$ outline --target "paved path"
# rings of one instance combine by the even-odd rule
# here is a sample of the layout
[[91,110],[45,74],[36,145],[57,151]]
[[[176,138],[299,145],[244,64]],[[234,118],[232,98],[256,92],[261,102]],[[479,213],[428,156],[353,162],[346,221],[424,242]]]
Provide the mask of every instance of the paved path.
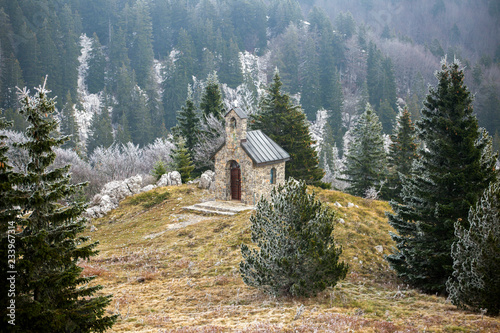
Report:
[[184,209],[201,213],[208,214],[230,215],[234,215],[240,212],[247,210],[255,209],[254,206],[247,205],[240,202],[234,201],[209,201],[182,208]]

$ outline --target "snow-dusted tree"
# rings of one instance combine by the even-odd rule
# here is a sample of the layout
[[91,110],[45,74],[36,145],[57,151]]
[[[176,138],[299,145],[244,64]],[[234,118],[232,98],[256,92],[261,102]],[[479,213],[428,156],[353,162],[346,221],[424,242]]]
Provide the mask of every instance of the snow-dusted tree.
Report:
[[500,186],[497,182],[488,187],[475,207],[471,207],[468,217],[469,228],[464,228],[462,221],[455,222],[455,235],[457,240],[453,243],[451,253],[453,260],[453,273],[446,283],[447,290],[452,303],[462,309],[469,309],[475,311],[486,310],[489,315],[497,316],[500,310]]
[[384,149],[384,142],[382,134],[382,126],[376,114],[368,102],[364,113],[358,119],[351,133],[352,139],[346,157],[346,163],[344,173],[347,177],[346,178],[350,185],[347,191],[353,195],[364,196],[367,190],[373,187],[378,189],[386,178],[387,162],[386,153]]
[[83,203],[70,201],[70,196],[78,191],[83,185],[70,185],[69,165],[62,168],[49,169],[56,156],[54,150],[68,139],[54,134],[58,123],[54,118],[55,105],[53,100],[47,97],[48,91],[43,87],[39,87],[34,96],[30,96],[25,89],[20,96],[21,112],[30,124],[26,130],[27,141],[18,145],[20,149],[26,149],[30,158],[21,187],[25,194],[24,199],[20,205],[22,217],[15,227],[16,252],[15,269],[18,273],[16,277],[16,321],[15,332],[38,332],[42,331],[59,332],[71,331],[88,332],[102,332],[111,327],[116,320],[116,316],[105,316],[105,309],[111,301],[111,296],[95,295],[103,286],[89,284],[95,277],[81,277],[82,268],[76,264],[82,259],[87,259],[97,254],[95,250],[97,243],[85,243],[90,239],[81,235],[85,228],[85,220],[80,217],[86,207]]
[[339,257],[342,251],[340,247],[335,247],[333,235],[334,222],[336,218],[335,212],[316,198],[315,194],[308,194],[305,182],[289,178],[284,185],[280,185],[272,190],[270,201],[263,198],[258,202],[255,214],[251,216],[251,240],[259,248],[254,248],[243,244],[241,248],[243,260],[240,264],[240,272],[245,283],[276,295],[310,296],[314,295],[329,286],[334,286],[338,280],[345,278],[348,267],[346,263],[339,261]]
[[411,120],[410,113],[406,107],[404,109],[400,109],[393,132],[391,136],[391,142],[388,155],[389,171],[388,183],[385,187],[385,196],[400,202],[402,185],[401,177],[409,176],[410,175],[413,162],[418,156],[416,152],[417,149],[415,128]]
[[400,277],[413,286],[429,292],[445,292],[445,283],[452,273],[453,261],[451,255],[451,247],[456,238],[454,234],[454,223],[459,220],[463,227],[468,229],[467,215],[471,206],[475,204],[487,186],[498,178],[495,168],[496,156],[491,153],[491,139],[485,131],[481,132],[472,108],[472,97],[464,83],[464,74],[458,61],[448,65],[444,59],[441,70],[436,74],[438,81],[437,87],[431,87],[425,101],[421,119],[417,124],[418,136],[424,147],[418,151],[420,158],[413,163],[411,177],[403,178],[402,203],[391,202],[394,213],[388,215],[390,224],[396,229],[397,233],[391,235],[398,249],[387,258]]
[[213,168],[213,161],[210,159],[216,151],[224,143],[225,129],[223,122],[213,115],[209,115],[201,125],[200,131],[198,135],[198,142],[194,150],[194,161],[197,169]]

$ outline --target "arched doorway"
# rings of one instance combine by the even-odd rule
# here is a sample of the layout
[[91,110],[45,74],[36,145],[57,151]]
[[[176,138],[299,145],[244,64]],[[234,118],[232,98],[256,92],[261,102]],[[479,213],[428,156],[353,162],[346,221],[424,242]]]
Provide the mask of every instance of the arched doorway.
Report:
[[241,172],[240,165],[235,161],[231,161],[230,169],[230,173],[231,195],[231,199],[234,200],[241,200]]

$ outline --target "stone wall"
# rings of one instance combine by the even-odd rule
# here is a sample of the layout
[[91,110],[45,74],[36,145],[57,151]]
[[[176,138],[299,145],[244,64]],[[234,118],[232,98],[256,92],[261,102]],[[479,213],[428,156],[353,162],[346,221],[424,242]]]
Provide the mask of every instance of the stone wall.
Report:
[[226,132],[225,145],[215,154],[215,198],[218,200],[231,200],[231,162],[235,161],[240,165],[241,177],[241,202],[253,205],[257,203],[261,196],[268,198],[274,185],[270,183],[272,167],[276,169],[276,184],[284,183],[285,166],[285,162],[262,166],[256,166],[241,146],[241,141],[246,139],[247,123],[247,119],[241,119],[233,109],[226,116]]

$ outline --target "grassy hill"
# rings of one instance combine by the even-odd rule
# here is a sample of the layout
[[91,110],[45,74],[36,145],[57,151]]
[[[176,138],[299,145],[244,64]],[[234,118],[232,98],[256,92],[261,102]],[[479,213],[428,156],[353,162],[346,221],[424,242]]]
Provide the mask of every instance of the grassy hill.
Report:
[[[490,318],[458,310],[442,297],[422,294],[400,283],[383,258],[394,244],[389,235],[390,227],[384,214],[391,208],[386,202],[368,200],[333,191],[315,189],[321,199],[336,209],[339,217],[335,231],[337,243],[343,246],[343,257],[350,265],[348,276],[335,287],[326,290],[313,298],[275,298],[245,285],[239,275],[240,243],[250,241],[250,211],[232,217],[196,215],[182,210],[183,206],[191,205],[210,198],[210,194],[189,185],[166,187],[129,197],[107,216],[92,222],[98,231],[88,232],[93,241],[98,240],[100,254],[89,261],[80,263],[86,275],[98,275],[96,282],[104,286],[103,293],[115,295],[108,312],[121,314],[111,332],[315,332],[319,331],[342,332],[500,332],[500,318]],[[334,207],[335,202],[341,203],[342,207]]]

